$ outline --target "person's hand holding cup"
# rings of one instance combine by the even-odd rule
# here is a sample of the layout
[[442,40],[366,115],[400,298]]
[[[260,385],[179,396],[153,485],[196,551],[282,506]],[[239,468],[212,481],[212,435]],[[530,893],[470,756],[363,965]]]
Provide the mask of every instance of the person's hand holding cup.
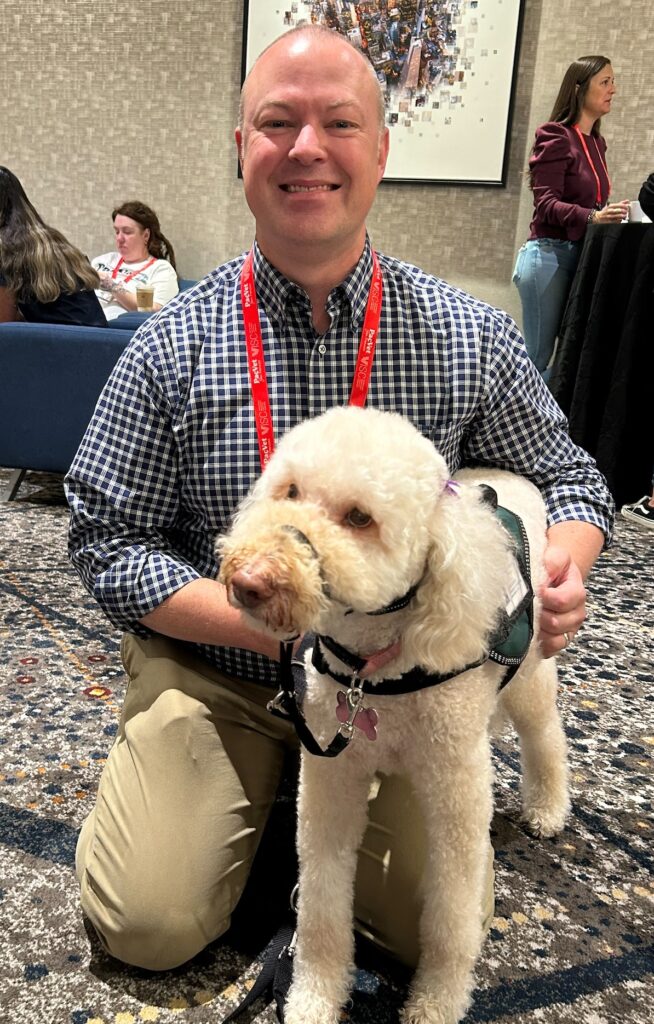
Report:
[[630,205],[629,200],[624,200],[614,203],[610,202],[604,207],[596,212],[593,223],[598,224],[619,223],[627,220]]

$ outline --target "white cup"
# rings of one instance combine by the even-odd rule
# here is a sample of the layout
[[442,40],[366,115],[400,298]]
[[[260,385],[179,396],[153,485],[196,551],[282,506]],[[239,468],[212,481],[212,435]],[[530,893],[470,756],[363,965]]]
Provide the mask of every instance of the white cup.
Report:
[[629,205],[628,220],[629,222],[634,223],[642,222],[644,216],[639,200],[631,201]]

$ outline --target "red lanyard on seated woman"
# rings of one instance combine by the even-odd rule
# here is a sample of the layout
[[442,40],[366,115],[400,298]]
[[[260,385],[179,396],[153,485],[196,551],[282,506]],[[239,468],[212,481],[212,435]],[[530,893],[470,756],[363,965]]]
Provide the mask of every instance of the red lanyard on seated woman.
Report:
[[[156,262],[157,257],[152,257],[144,266],[127,275],[123,280],[123,284],[127,283],[133,279],[134,277],[148,269],[152,264]],[[124,262],[124,258],[122,256],[113,270],[111,275],[112,279],[116,279],[118,271]]]
[[[274,450],[274,435],[263,349],[263,344],[253,270],[253,251],[251,250],[245,260],[241,276],[241,299],[250,382],[259,447],[261,466],[263,470]],[[380,320],[382,295],[382,277],[377,254],[372,250],[373,272],[350,395],[349,404],[363,406],[367,396]]]
[[[574,129],[578,135],[587,160],[591,168],[596,180],[597,190],[597,196],[596,205],[597,209],[601,209],[604,205],[602,201],[600,180],[595,166],[590,156],[585,137],[578,125],[574,125]],[[600,152],[595,136],[593,136],[596,150],[607,180],[608,186],[607,200],[611,192],[611,181],[609,176],[607,167]]]

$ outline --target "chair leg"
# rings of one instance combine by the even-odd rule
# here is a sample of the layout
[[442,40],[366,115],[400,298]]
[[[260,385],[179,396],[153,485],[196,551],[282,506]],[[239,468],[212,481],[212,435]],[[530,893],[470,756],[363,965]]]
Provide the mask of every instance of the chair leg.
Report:
[[26,469],[15,469],[11,473],[7,487],[0,496],[0,500],[6,501],[10,501],[14,498],[18,491],[22,481],[27,471]]

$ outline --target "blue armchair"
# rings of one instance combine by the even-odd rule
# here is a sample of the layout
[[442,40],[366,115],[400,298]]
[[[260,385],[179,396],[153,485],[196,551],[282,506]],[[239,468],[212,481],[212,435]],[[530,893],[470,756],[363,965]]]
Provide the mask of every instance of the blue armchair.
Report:
[[[16,495],[27,470],[65,473],[72,461],[103,387],[120,355],[139,326],[152,314],[135,312],[122,314],[104,328],[19,322],[0,323],[0,465],[14,470],[0,500],[10,500]],[[180,290],[186,290],[197,283],[194,279],[179,279]]]
[[0,498],[10,500],[14,497],[27,470],[35,470],[65,473],[71,463],[107,378],[133,333],[122,329],[12,322],[0,324],[0,466],[13,469],[8,486]]

